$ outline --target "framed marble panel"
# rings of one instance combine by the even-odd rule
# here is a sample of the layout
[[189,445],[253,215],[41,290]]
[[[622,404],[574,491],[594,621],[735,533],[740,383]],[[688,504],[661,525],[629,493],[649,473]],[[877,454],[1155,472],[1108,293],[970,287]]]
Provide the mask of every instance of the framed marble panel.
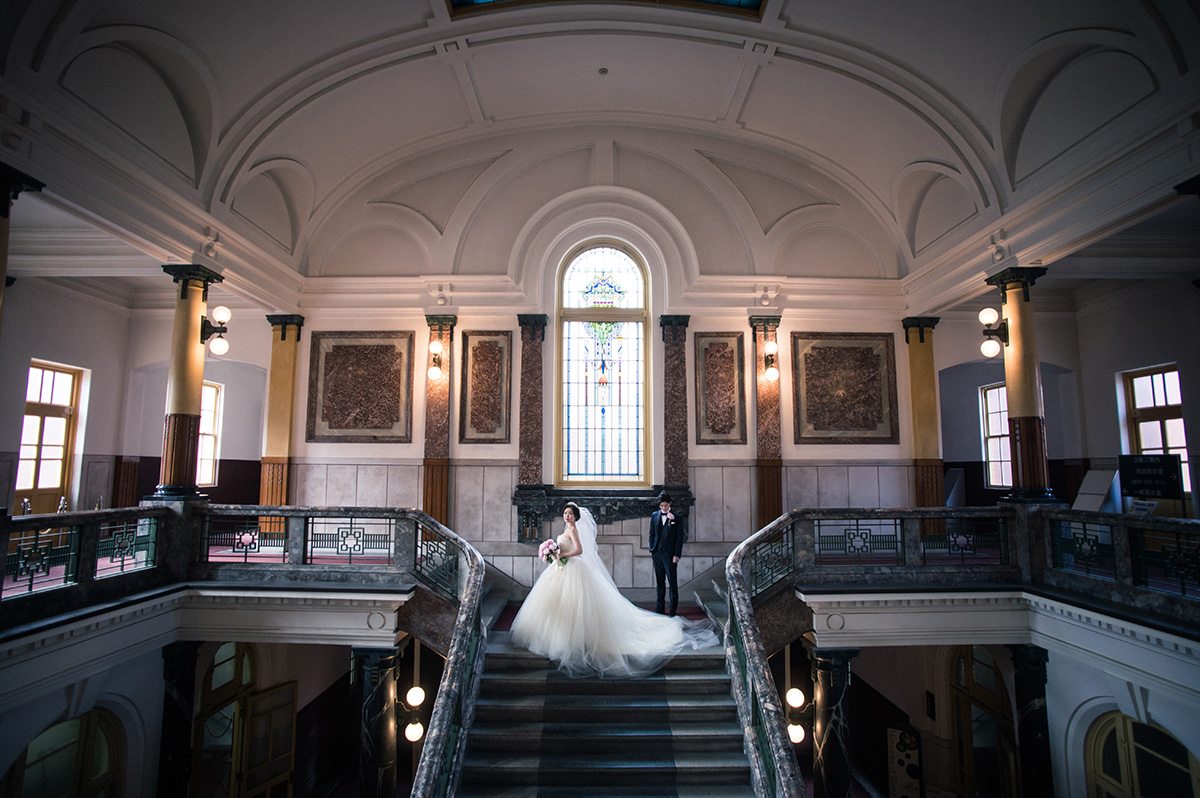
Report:
[[742,332],[694,332],[695,374],[696,444],[745,444],[747,440],[744,380],[744,346]]
[[793,332],[791,337],[793,362],[794,436],[796,444],[894,444],[899,442],[895,369],[894,335],[890,333],[835,333]]
[[510,439],[511,415],[511,389],[512,331],[463,331],[462,336],[463,355],[462,363],[459,441],[463,443],[508,443]]
[[411,443],[412,409],[413,351],[414,331],[358,332],[313,331],[311,335],[311,347],[306,434],[306,440],[312,442]]

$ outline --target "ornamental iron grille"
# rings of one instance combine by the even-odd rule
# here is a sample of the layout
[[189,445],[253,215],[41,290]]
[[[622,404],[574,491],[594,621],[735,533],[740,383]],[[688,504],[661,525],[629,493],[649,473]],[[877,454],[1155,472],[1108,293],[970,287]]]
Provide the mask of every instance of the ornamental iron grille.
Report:
[[973,564],[1005,565],[1009,562],[1007,519],[1000,518],[966,519],[926,519],[921,522],[921,538],[922,560],[924,565]]
[[10,534],[8,548],[5,554],[3,579],[0,583],[0,599],[6,599],[66,585],[75,584],[78,578],[79,530],[76,526],[39,529],[17,534]]
[[588,248],[573,259],[563,275],[561,345],[563,354],[561,380],[561,476],[564,482],[645,482],[645,458],[645,278],[642,268],[623,250],[608,245]]
[[452,599],[457,600],[459,589],[459,559],[457,551],[448,540],[435,530],[422,526],[418,535],[415,556],[414,570],[418,578],[429,587]]
[[757,597],[768,589],[786,578],[795,570],[794,549],[794,533],[792,525],[788,525],[776,535],[758,544],[752,551],[749,566],[749,585],[752,598]]
[[388,518],[338,518],[314,517],[308,519],[305,543],[305,563],[331,564],[394,565],[395,520]]
[[898,519],[865,520],[861,519],[817,519],[814,524],[815,542],[815,566],[845,565],[902,565],[904,557],[902,542],[902,522]]
[[1129,535],[1135,584],[1154,590],[1181,596],[1200,596],[1200,536],[1148,530],[1132,529]]
[[1057,521],[1052,524],[1054,568],[1109,581],[1116,581],[1116,562],[1110,526],[1074,521]]
[[287,555],[285,518],[280,516],[224,516],[204,515],[202,531],[204,542],[201,550],[208,562],[273,562],[284,563],[288,561]]
[[155,567],[156,561],[158,518],[145,518],[100,525],[96,552],[95,577],[100,578]]

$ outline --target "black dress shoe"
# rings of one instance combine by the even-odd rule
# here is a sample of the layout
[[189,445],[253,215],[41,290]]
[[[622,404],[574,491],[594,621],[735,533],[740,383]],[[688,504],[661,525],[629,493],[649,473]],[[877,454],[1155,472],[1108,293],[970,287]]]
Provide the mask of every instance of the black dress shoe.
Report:
[[658,614],[664,614],[664,607],[661,605],[656,605],[654,609],[654,612]]

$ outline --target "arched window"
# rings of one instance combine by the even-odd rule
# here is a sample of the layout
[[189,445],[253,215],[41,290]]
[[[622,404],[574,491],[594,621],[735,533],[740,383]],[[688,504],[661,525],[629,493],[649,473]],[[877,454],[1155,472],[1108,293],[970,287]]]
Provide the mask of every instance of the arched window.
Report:
[[1139,722],[1118,712],[1111,712],[1097,719],[1088,731],[1086,746],[1087,757],[1088,795],[1094,798],[1150,798],[1154,796],[1171,796],[1179,798],[1200,798],[1200,762],[1178,739],[1159,727]]
[[12,798],[19,796],[102,796],[106,798],[120,798],[124,778],[125,746],[119,723],[104,709],[93,709],[78,717],[54,725],[42,732],[14,762],[0,783],[0,798]]
[[987,798],[1015,798],[1018,794],[1016,767],[1016,744],[1010,702],[997,663],[988,647],[976,645],[956,648],[952,659],[951,690],[955,728],[954,750],[957,767],[958,794]]
[[591,241],[570,252],[560,273],[558,301],[558,342],[559,346],[557,483],[577,485],[642,486],[649,484],[647,423],[646,370],[648,292],[645,266],[635,251],[614,241]]

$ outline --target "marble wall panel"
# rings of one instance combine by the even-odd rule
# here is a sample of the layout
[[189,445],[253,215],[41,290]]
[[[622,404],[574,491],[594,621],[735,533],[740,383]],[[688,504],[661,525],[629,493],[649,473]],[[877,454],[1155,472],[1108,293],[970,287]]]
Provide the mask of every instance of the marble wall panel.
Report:
[[848,469],[844,466],[819,466],[818,473],[819,501],[817,506],[821,508],[849,508],[849,490]]
[[751,470],[743,467],[722,468],[723,494],[723,519],[722,540],[727,541],[741,541],[757,528],[754,524],[753,514],[754,502],[754,491],[751,485]]
[[541,572],[542,564],[537,559],[535,549],[527,556],[514,556],[510,574],[514,580],[523,585],[532,586],[534,580]]
[[109,506],[112,493],[112,479],[115,459],[111,456],[84,455],[82,465],[83,483],[78,500],[72,509],[79,510],[103,509]]
[[488,466],[483,469],[482,501],[483,507],[482,524],[482,539],[486,541],[516,541],[515,518],[515,510],[512,503],[514,484],[515,470],[508,466]]
[[356,485],[356,502],[358,506],[364,506],[377,507],[386,506],[387,494],[387,465],[363,465],[358,467]]
[[327,504],[331,506],[353,506],[357,504],[357,482],[358,466],[352,465],[327,465],[326,487],[325,491]]
[[451,469],[451,528],[469,541],[479,541],[483,539],[482,529],[483,523],[483,466],[458,466]]
[[388,488],[387,501],[389,507],[419,507],[421,502],[421,468],[417,466],[401,466],[393,465],[388,467]]
[[330,503],[326,499],[327,476],[328,466],[321,464],[297,464],[294,469],[293,501],[300,506],[326,506]]
[[650,556],[640,556],[633,558],[633,587],[637,588],[654,587],[655,583],[653,568]]
[[706,467],[693,468],[693,490],[696,497],[696,503],[691,512],[690,539],[697,542],[718,542],[723,540],[724,515],[722,471],[720,467]]
[[879,507],[913,507],[914,492],[910,483],[913,472],[912,468],[907,466],[879,466]]
[[608,543],[597,543],[599,557],[611,574],[613,569],[612,566],[614,559],[614,544]]
[[619,587],[631,587],[633,583],[633,562],[638,552],[632,545],[618,545],[613,547],[613,558],[612,569],[614,580]]
[[820,496],[818,480],[818,469],[814,466],[789,466],[785,468],[784,489],[784,510],[816,508],[820,506]]
[[879,506],[879,470],[877,466],[852,466],[847,468],[847,474],[849,490],[848,499],[850,507],[864,507],[873,508]]

